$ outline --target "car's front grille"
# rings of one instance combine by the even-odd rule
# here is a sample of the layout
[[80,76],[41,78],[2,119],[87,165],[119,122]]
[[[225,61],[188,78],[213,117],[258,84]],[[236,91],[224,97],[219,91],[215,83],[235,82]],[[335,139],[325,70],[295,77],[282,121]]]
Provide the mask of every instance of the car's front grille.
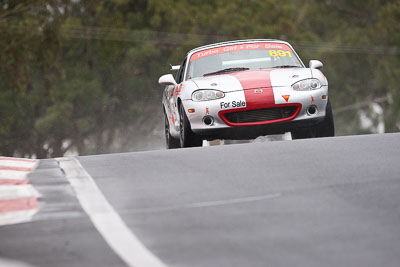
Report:
[[225,118],[231,123],[243,123],[262,122],[274,120],[278,120],[288,118],[294,115],[298,107],[294,106],[284,106],[286,107],[281,107],[261,109],[241,111],[228,113],[224,114]]

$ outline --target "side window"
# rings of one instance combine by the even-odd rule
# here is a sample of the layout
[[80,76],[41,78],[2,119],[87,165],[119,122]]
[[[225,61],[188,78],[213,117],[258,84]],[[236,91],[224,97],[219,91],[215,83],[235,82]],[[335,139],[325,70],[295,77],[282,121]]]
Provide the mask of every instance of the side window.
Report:
[[186,65],[186,57],[185,59],[182,63],[180,68],[177,74],[176,79],[175,79],[178,84],[182,82],[183,81],[184,73]]

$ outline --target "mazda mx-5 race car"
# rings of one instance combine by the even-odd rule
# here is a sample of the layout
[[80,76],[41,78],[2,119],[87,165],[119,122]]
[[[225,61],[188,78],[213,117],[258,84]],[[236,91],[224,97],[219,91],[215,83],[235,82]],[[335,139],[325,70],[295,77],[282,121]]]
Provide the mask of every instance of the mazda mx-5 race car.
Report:
[[226,42],[199,47],[190,51],[180,66],[172,66],[172,70],[178,70],[175,80],[171,73],[160,77],[159,83],[166,86],[162,100],[165,117],[165,132],[167,148],[202,146],[202,140],[223,139],[252,139],[262,135],[292,133],[292,139],[319,137],[328,137],[334,135],[334,126],[331,106],[328,96],[328,81],[320,70],[324,64],[317,60],[310,60],[308,69],[302,62],[290,44],[281,40],[257,39]]

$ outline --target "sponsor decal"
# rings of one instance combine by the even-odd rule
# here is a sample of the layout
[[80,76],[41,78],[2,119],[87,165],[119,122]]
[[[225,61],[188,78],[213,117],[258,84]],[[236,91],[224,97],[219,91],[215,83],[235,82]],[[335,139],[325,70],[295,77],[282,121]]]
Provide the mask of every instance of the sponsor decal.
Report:
[[[291,51],[291,49],[288,45],[281,43],[250,43],[248,44],[240,44],[213,48],[200,51],[195,53],[191,56],[190,61],[192,61],[205,57],[218,54],[237,51],[245,50],[268,49],[275,49],[273,53],[274,54],[280,55],[279,53],[287,55],[291,57],[291,53],[287,54],[287,51]],[[282,52],[277,52],[280,51]]]
[[241,108],[246,107],[246,103],[247,102],[239,100],[241,101],[224,102],[220,102],[220,107],[221,109],[236,108]]
[[180,84],[176,90],[175,92],[178,97],[180,95],[184,88],[184,84]]
[[173,122],[171,123],[175,124],[175,120],[173,116],[169,116],[169,119]]
[[282,96],[285,100],[287,103],[290,97],[290,95],[282,95]]
[[255,89],[254,92],[255,94],[259,94],[263,93],[263,89]]
[[209,115],[209,109],[210,108],[206,107],[206,115]]
[[172,115],[167,117],[173,122],[171,123],[175,124],[175,120],[173,114],[172,108],[171,108],[172,100],[172,98],[170,101],[171,103],[169,103],[168,107],[171,114]]
[[312,97],[311,95],[311,104],[315,102],[314,99],[313,95]]
[[290,51],[276,50],[269,50],[269,55],[273,57],[285,57],[287,56],[292,57],[291,53]]

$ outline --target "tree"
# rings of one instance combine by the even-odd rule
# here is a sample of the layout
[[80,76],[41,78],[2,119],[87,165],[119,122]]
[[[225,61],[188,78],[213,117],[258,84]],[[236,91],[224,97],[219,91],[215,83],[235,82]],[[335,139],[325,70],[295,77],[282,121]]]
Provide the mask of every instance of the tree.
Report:
[[72,151],[81,155],[129,151],[152,148],[163,145],[161,99],[162,89],[157,83],[158,77],[168,71],[168,64],[179,64],[188,50],[201,45],[228,40],[251,38],[273,38],[286,40],[292,43],[306,64],[311,59],[321,59],[325,65],[323,70],[329,81],[331,102],[333,106],[338,134],[366,133],[371,131],[363,128],[360,122],[360,111],[372,121],[375,116],[371,103],[382,105],[387,131],[399,131],[400,95],[397,84],[400,71],[398,60],[400,38],[399,34],[400,4],[396,0],[319,1],[315,0],[297,1],[252,0],[244,2],[239,0],[205,1],[183,0],[131,0],[105,1],[37,0],[13,2],[3,0],[0,6],[0,133],[0,153],[4,155],[36,156],[40,158],[60,156]]

